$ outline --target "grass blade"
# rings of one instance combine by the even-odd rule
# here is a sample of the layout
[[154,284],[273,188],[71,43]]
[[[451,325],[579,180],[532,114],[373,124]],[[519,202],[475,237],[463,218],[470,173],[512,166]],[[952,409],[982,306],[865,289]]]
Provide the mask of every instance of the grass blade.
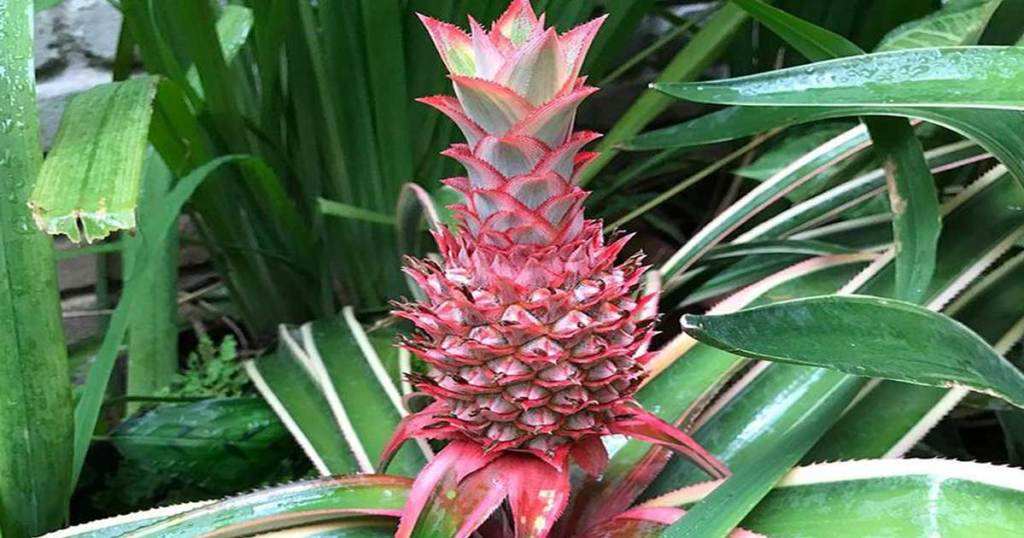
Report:
[[[149,261],[149,269],[139,276],[146,282],[140,285],[149,291],[138,301],[128,329],[128,356],[126,394],[149,395],[168,385],[178,369],[178,325],[177,280],[179,237],[177,226],[168,231],[162,250],[153,252],[157,255]],[[173,183],[171,172],[154,151],[147,158],[144,183],[141,188],[138,216],[142,226],[157,213]],[[132,275],[139,256],[139,250],[144,248],[142,237],[137,235],[124,240],[123,260],[126,274]],[[139,404],[129,404],[127,413],[131,414],[138,409]]]

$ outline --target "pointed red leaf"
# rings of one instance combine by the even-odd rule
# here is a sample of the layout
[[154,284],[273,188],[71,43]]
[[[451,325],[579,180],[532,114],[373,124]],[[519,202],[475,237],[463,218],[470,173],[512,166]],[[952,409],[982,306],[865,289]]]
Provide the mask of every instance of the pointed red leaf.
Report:
[[595,87],[583,87],[550,101],[544,105],[532,110],[528,115],[511,127],[509,134],[536,138],[550,147],[558,147],[565,143],[572,129],[577,108],[586,97],[597,91]]
[[466,441],[453,441],[437,454],[418,474],[411,488],[395,538],[411,538],[426,510],[439,510],[458,515],[465,516],[472,515],[478,503],[493,503],[493,498],[476,486],[460,495],[458,488],[465,477],[489,465],[499,455],[495,453],[484,453],[478,444]]
[[516,530],[516,538],[545,538],[566,507],[570,494],[569,469],[559,470],[538,458],[528,455],[511,454],[503,457],[483,471],[492,473],[508,484],[509,498]]
[[609,15],[605,15],[580,25],[565,33],[559,38],[562,50],[565,55],[566,63],[569,73],[567,78],[571,79],[578,76],[586,55],[596,35]]
[[527,116],[533,107],[525,98],[508,88],[494,82],[478,78],[453,75],[451,77],[459,101],[465,114],[486,132],[496,136],[501,136],[507,133],[511,127]]
[[599,436],[584,437],[572,445],[571,458],[590,476],[596,477],[602,474],[608,463],[608,454]]
[[498,34],[506,39],[514,46],[518,46],[525,42],[533,33],[540,22],[531,5],[529,0],[513,0],[505,11],[492,26],[492,32]]
[[[384,471],[395,454],[405,441],[414,438],[427,437],[428,429],[439,421],[434,416],[444,411],[443,403],[435,402],[422,410],[404,417],[399,423],[379,458],[378,469]],[[430,437],[435,439],[444,438],[441,431],[434,432]]]
[[438,96],[424,97],[416,99],[416,101],[433,107],[446,115],[459,127],[470,146],[475,146],[480,139],[486,134],[482,128],[466,115],[457,99],[451,96],[439,95]]
[[475,76],[476,71],[472,40],[465,32],[456,26],[418,13],[419,18],[426,28],[448,71],[454,75]]
[[642,440],[666,446],[680,453],[692,461],[715,478],[722,478],[730,475],[729,470],[689,436],[652,414],[635,405],[624,405],[617,410],[629,417],[615,421],[609,426],[612,431]]

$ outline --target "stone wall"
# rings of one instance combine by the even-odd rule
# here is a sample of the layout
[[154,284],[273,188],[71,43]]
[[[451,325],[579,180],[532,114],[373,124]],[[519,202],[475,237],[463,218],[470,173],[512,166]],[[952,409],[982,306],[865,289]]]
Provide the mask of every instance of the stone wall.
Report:
[[35,31],[34,52],[38,94],[44,146],[48,146],[59,124],[60,115],[67,98],[85,89],[111,80],[111,68],[115,54],[121,23],[121,13],[105,0],[67,0],[56,6],[38,13],[35,18]]

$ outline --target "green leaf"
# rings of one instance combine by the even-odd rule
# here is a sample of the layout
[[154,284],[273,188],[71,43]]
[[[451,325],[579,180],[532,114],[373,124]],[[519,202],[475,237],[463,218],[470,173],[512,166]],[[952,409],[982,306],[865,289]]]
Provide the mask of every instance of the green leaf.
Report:
[[280,349],[276,352],[245,363],[248,376],[288,430],[321,475],[357,473],[359,469],[358,464],[345,443],[341,443],[342,433],[320,388],[286,350]]
[[858,383],[837,383],[816,394],[821,404],[809,407],[804,414],[798,416],[784,428],[777,429],[769,448],[757,461],[748,461],[741,465],[734,465],[729,468],[734,474],[689,510],[683,518],[665,531],[664,536],[668,538],[724,536],[737,526],[782,477],[816,443],[821,431],[831,425],[840,415],[846,406],[847,401],[855,396],[860,388]]
[[[959,401],[963,391],[908,385],[896,382],[883,382],[861,398],[825,436],[808,456],[808,461],[879,457],[898,457],[907,451]],[[1007,332],[1013,330],[1013,323],[1024,314],[1024,305],[1017,299],[1024,294],[1024,273],[1020,268],[1024,263],[1024,256],[1018,255],[991,271],[946,307],[944,311],[972,329],[1002,352],[998,346]],[[982,270],[992,260],[1001,256],[1008,246],[1019,240],[1024,223],[1009,210],[996,211],[990,206],[970,208],[975,225],[967,227],[980,233],[949,234],[939,246],[943,252],[962,252],[967,243],[996,244],[986,254],[964,268],[961,273]]]
[[[346,308],[341,319],[306,324],[294,331],[281,331],[282,344],[276,357],[261,358],[249,364],[247,368],[257,387],[275,410],[322,474],[335,474],[347,472],[383,472],[376,468],[376,461],[405,412],[399,391],[386,365],[398,365],[398,353],[389,336],[368,336],[356,320],[350,308]],[[389,468],[390,472],[412,476],[427,462],[421,446],[410,443],[399,452]]]
[[396,220],[394,216],[380,213],[340,202],[335,201],[322,198],[318,198],[317,202],[321,213],[329,216],[357,220],[365,222],[387,225],[396,225]]
[[[753,162],[734,171],[736,175],[760,181],[766,180],[800,157],[808,153],[854,126],[854,124],[833,122],[812,126],[798,133],[793,133],[758,156]],[[840,167],[831,167],[818,176],[816,180],[787,194],[786,198],[795,202],[805,199],[814,193],[838,171]]]
[[759,21],[767,26],[803,55],[812,61],[816,61],[848,56],[860,55],[864,52],[853,43],[830,31],[803,20],[777,8],[772,7],[760,0],[732,0]]
[[895,255],[895,298],[911,302],[920,302],[924,297],[935,270],[937,246],[941,227],[938,198],[935,183],[924,157],[921,144],[907,120],[902,118],[870,118],[865,120],[876,150],[880,155],[885,176],[892,220]]
[[0,356],[0,495],[0,532],[7,538],[35,536],[60,525],[65,519],[70,488],[71,453],[68,448],[72,436],[70,383],[59,305],[59,293],[51,239],[36,230],[26,203],[40,164],[41,155],[32,53],[32,9],[29,0],[6,1],[0,21],[0,90],[4,102],[0,125],[0,182],[4,189],[0,201],[0,341],[5,346]]
[[43,164],[29,203],[38,227],[51,235],[64,234],[77,243],[83,234],[88,242],[107,237],[111,232],[135,229],[135,213],[157,78],[149,76],[98,86],[72,98],[63,114],[60,127],[52,148]]
[[[123,422],[110,434],[110,440],[122,457],[107,494],[126,506],[137,506],[144,501],[176,502],[227,495],[257,486],[282,474],[282,465],[294,448],[287,431],[268,406],[259,397],[215,399],[186,404],[165,404]],[[104,508],[113,509],[109,500],[105,500]]]
[[116,536],[136,538],[151,537],[182,538],[205,535],[244,536],[259,534],[325,521],[344,520],[361,523],[372,528],[384,524],[393,525],[393,518],[367,519],[365,515],[396,514],[403,507],[412,481],[407,478],[379,475],[322,478],[275,487],[220,501],[171,506],[71,528],[56,534],[52,538],[103,538]]
[[[147,292],[138,302],[128,330],[128,355],[126,393],[136,395],[154,394],[170,384],[178,368],[178,320],[177,279],[179,242],[177,229],[173,228],[168,232],[164,247],[150,263],[150,269],[141,275]],[[139,197],[138,218],[142,226],[157,213],[174,180],[168,168],[155,152],[150,152],[146,160],[143,183]],[[137,235],[126,239],[122,258],[127,275],[132,273],[139,248],[143,248],[143,238]],[[137,409],[137,405],[130,405],[129,413]]]
[[651,150],[707,144],[740,138],[772,129],[821,120],[866,115],[918,118],[944,127],[970,138],[990,152],[1009,168],[1018,181],[1024,184],[1024,113],[1017,111],[1005,111],[974,109],[946,109],[911,107],[877,106],[781,107],[742,106],[729,108],[710,114],[689,122],[646,133],[630,140],[625,148],[631,150]]
[[819,171],[865,148],[868,140],[867,131],[860,126],[849,130],[822,145],[761,183],[716,217],[696,233],[658,269],[666,281],[666,290],[676,286],[675,278],[690,267],[709,250],[724,239],[728,234],[789,192],[811,180]]
[[[224,6],[216,23],[216,30],[222,53],[227,63],[231,63],[247,40],[253,25],[253,14],[251,9],[237,5],[230,4]],[[204,95],[199,73],[196,66],[191,66],[186,73],[186,78],[190,86],[196,91],[199,96]]]
[[1017,406],[1024,407],[1024,375],[999,355],[982,339],[963,325],[945,316],[905,302],[866,296],[823,296],[777,303],[719,316],[683,316],[683,325],[686,332],[701,341],[743,356],[828,368],[855,375],[879,377],[928,386],[962,386],[1003,398]]
[[1024,82],[1024,49],[1017,47],[949,47],[877,53],[833,60],[727,80],[697,83],[656,83],[655,88],[673,97],[706,103],[787,107],[875,106],[929,108],[991,108],[1005,110],[1024,110],[1024,99],[1017,90]]
[[954,0],[946,3],[938,10],[923,18],[903,24],[887,34],[875,50],[881,52],[896,50],[976,44],[993,15],[1002,3],[1002,0]]
[[[751,228],[738,237],[734,242],[740,244],[754,240],[783,237],[822,222],[860,203],[874,198],[885,190],[885,175],[883,169],[875,169],[840,184],[814,197],[791,207]],[[970,141],[961,141],[935,148],[925,153],[926,161],[929,167],[935,172],[960,165],[974,163],[991,157],[985,151]]]
[[[764,364],[736,382],[733,389],[699,420],[694,436],[699,443],[729,466],[743,465],[745,461],[762,461],[762,454],[773,446],[774,435],[811,408],[824,404],[818,395],[835,384],[857,381],[864,387],[869,379],[819,368],[812,368],[786,364]],[[1003,172],[986,178],[949,202],[945,207],[944,220],[947,230],[940,247],[937,270],[929,294],[931,301],[942,303],[962,289],[963,282],[974,274],[973,268],[1004,241],[1007,230],[1020,225],[1022,216],[1014,208],[1020,206],[1021,189]],[[892,292],[892,268],[877,261],[858,274],[858,281],[869,280],[859,286],[851,281],[852,273],[823,280],[811,294],[832,293],[845,283],[849,292],[886,295]],[[651,494],[663,493],[705,479],[684,462],[674,459],[667,464],[651,487]],[[652,382],[651,387],[662,378],[692,361],[705,361],[701,356],[688,354]],[[807,295],[807,290],[781,290],[770,299],[786,300]],[[876,424],[867,427],[868,437],[876,432],[889,435],[888,429]],[[930,387],[899,384],[905,392],[918,389],[937,390]],[[723,355],[739,360],[733,355],[718,351]]]
[[[1018,535],[1024,519],[1024,474],[1021,470],[978,463],[941,460],[899,460],[892,459],[827,463],[793,469],[741,523],[742,527],[775,538],[894,536],[909,537],[941,536],[955,538],[983,537],[1010,538]],[[687,506],[700,499],[717,495],[716,483],[707,483],[670,494],[648,504],[660,506]]]

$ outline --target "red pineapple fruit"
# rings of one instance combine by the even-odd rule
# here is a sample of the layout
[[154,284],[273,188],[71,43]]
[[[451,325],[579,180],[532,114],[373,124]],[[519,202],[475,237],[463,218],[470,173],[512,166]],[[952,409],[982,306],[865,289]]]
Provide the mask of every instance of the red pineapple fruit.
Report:
[[412,378],[418,390],[436,399],[431,405],[403,420],[382,457],[385,464],[405,439],[415,437],[452,440],[417,476],[397,536],[409,536],[426,504],[439,487],[456,495],[486,482],[488,493],[477,500],[459,535],[468,535],[507,499],[512,512],[516,536],[546,537],[568,501],[570,459],[591,475],[600,475],[608,459],[601,436],[623,434],[670,447],[690,458],[714,476],[724,476],[728,471],[689,437],[638,406],[633,396],[643,378],[656,316],[656,297],[636,292],[645,268],[639,255],[616,264],[628,236],[605,243],[601,221],[584,219],[582,203],[587,194],[575,181],[579,171],[596,155],[581,149],[600,134],[572,131],[576,110],[583,99],[595,91],[578,73],[603,17],[560,35],[536,16],[527,0],[515,0],[489,31],[470,18],[471,33],[428,17],[421,17],[450,74],[457,95],[420,98],[453,119],[467,139],[443,152],[463,164],[469,174],[445,181],[464,196],[465,204],[452,207],[461,226],[434,234],[444,261],[409,260],[406,271],[426,291],[426,301],[398,305],[396,315],[414,322],[417,332],[400,343],[431,366],[430,374]]

